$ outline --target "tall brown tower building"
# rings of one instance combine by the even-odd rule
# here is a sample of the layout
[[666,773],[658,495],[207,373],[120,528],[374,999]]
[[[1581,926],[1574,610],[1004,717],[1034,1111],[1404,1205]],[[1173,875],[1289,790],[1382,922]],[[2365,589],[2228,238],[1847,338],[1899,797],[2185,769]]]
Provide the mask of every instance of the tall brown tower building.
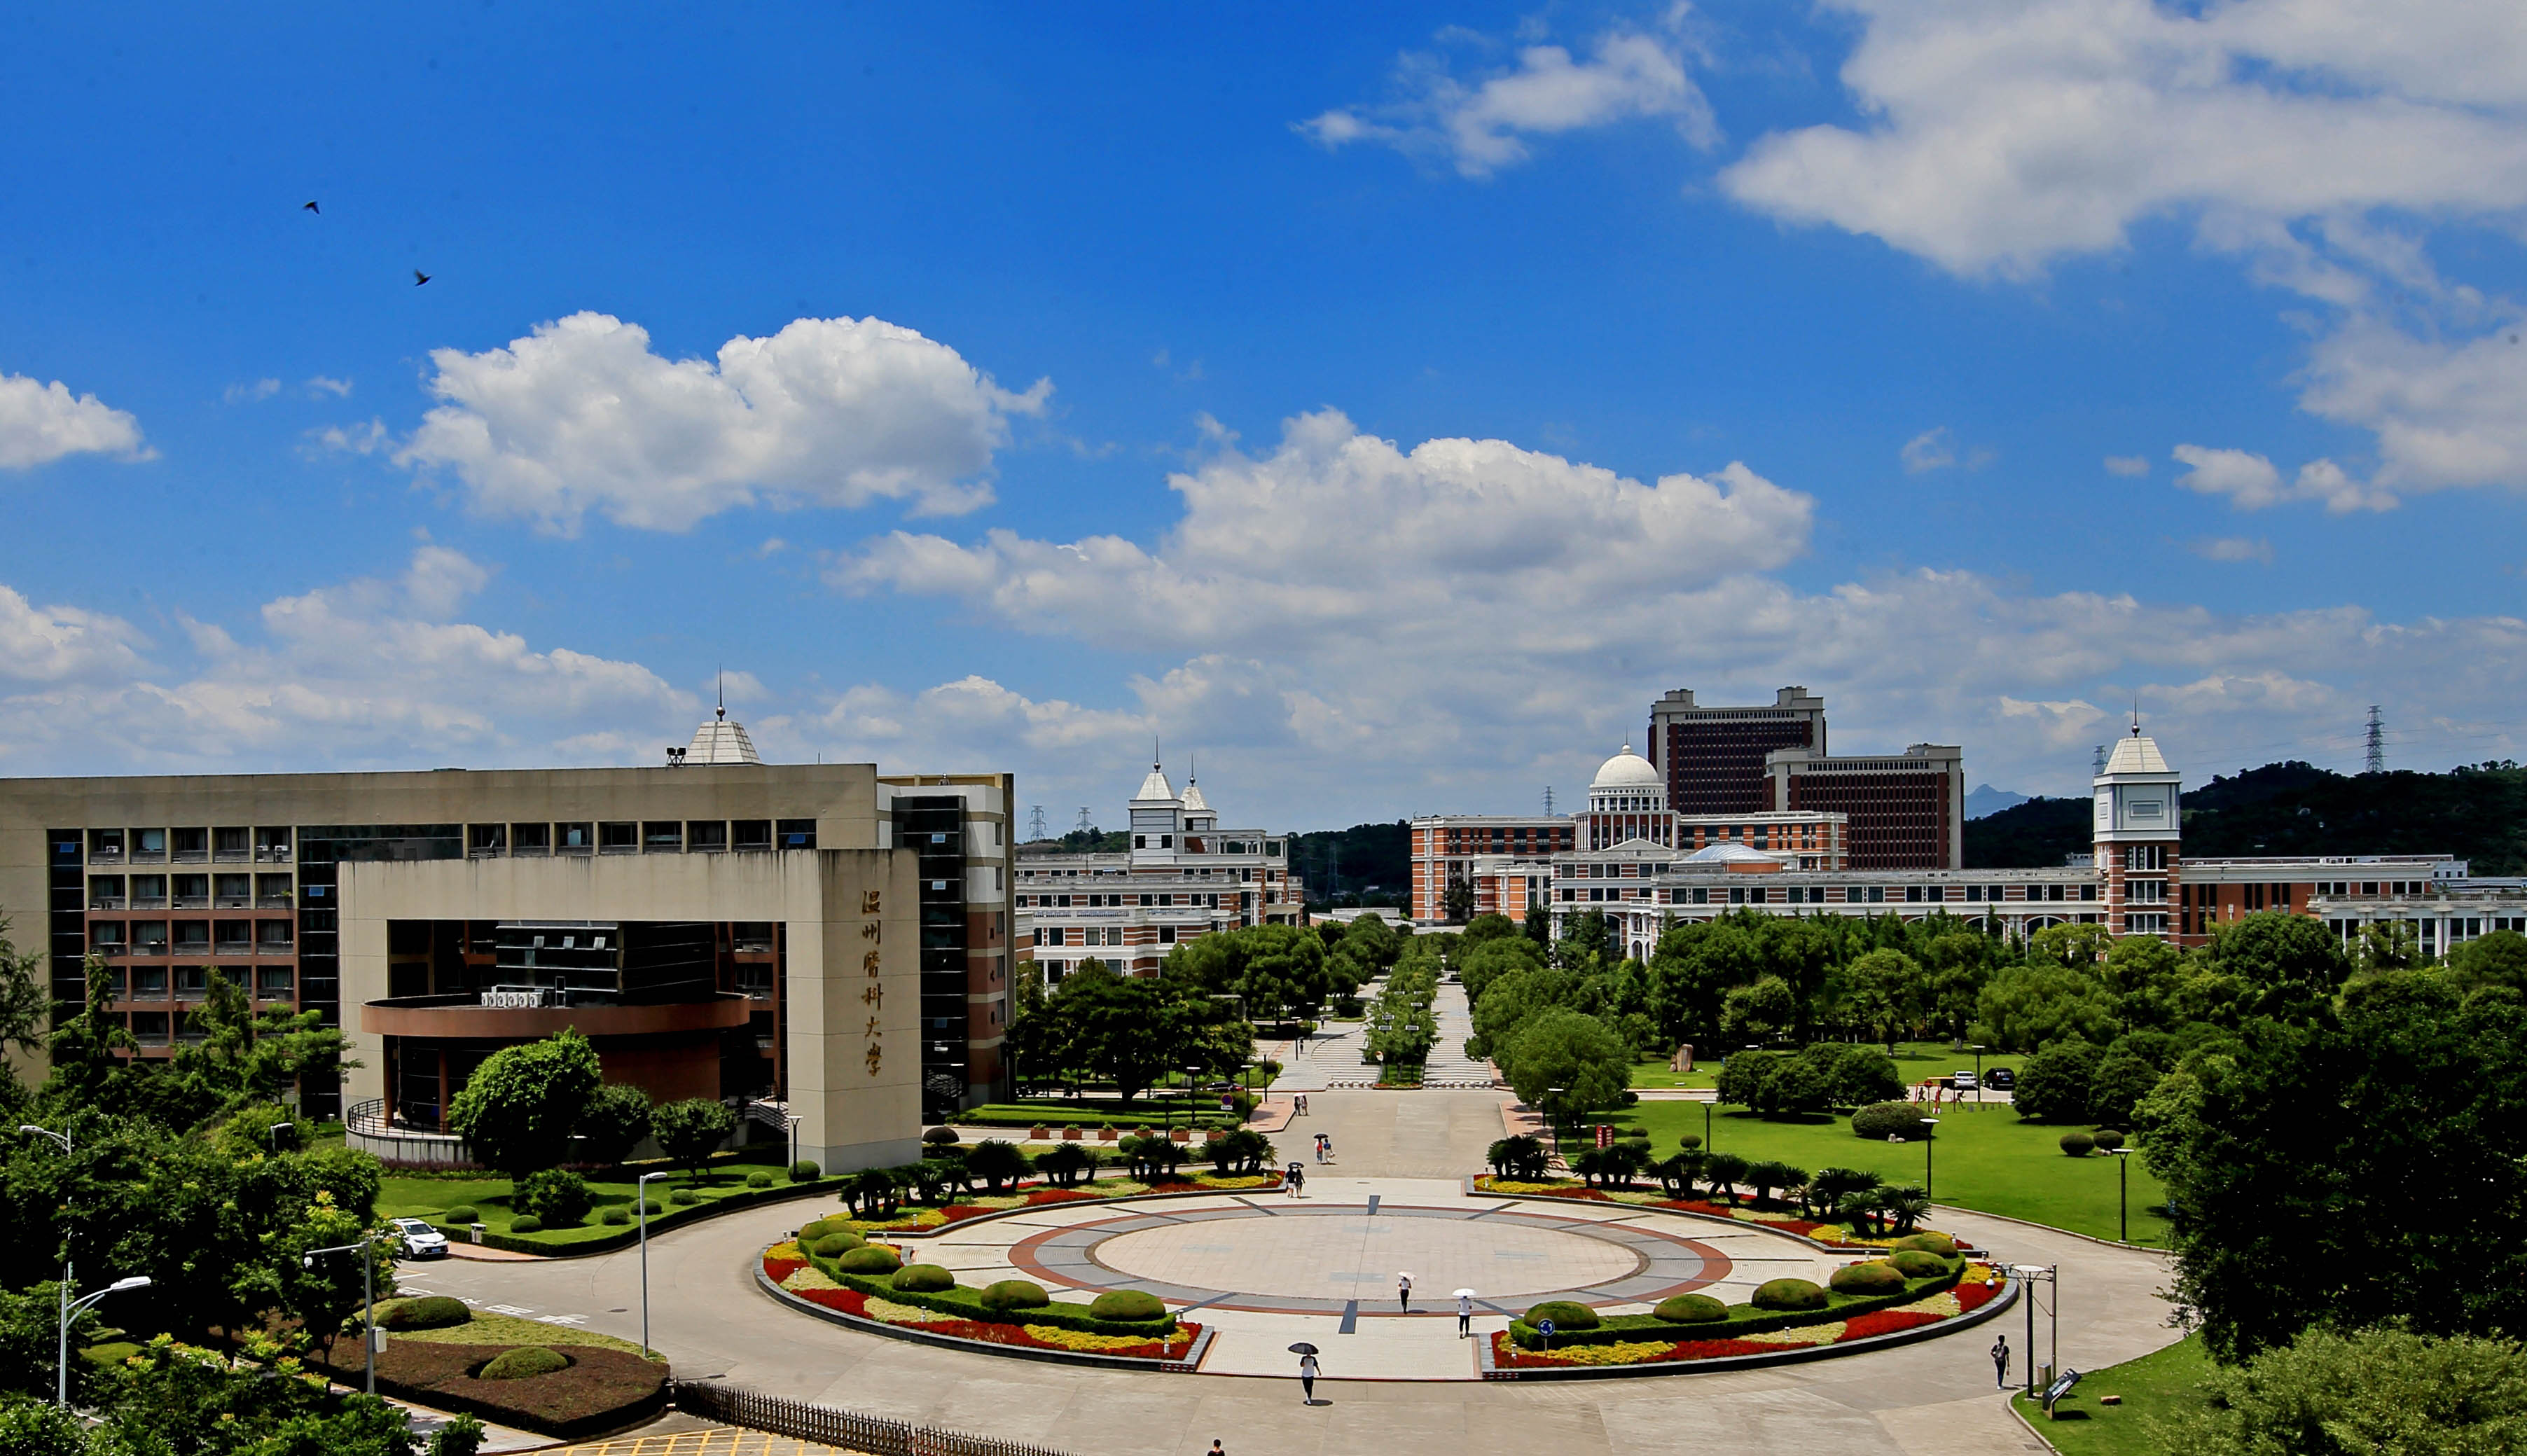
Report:
[[1652,705],[1646,756],[1664,775],[1673,811],[1687,816],[1756,813],[1769,808],[1766,758],[1778,749],[1802,749],[1822,757],[1828,751],[1824,699],[1795,686],[1779,689],[1774,705],[1698,706],[1691,689],[1671,690]]

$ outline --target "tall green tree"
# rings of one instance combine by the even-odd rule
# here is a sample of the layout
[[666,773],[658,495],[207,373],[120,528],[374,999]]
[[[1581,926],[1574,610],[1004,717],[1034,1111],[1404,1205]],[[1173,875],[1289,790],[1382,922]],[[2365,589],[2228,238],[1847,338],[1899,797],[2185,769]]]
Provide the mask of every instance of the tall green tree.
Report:
[[1587,1110],[1614,1106],[1628,1087],[1631,1053],[1619,1037],[1599,1019],[1565,1008],[1546,1011],[1522,1025],[1495,1057],[1521,1102],[1541,1106],[1550,1088],[1565,1089],[1556,1102],[1559,1110]]
[[466,1140],[477,1158],[514,1179],[569,1160],[572,1136],[589,1102],[603,1081],[596,1053],[577,1030],[566,1030],[542,1041],[504,1048],[485,1059],[453,1100],[449,1119],[451,1129]]

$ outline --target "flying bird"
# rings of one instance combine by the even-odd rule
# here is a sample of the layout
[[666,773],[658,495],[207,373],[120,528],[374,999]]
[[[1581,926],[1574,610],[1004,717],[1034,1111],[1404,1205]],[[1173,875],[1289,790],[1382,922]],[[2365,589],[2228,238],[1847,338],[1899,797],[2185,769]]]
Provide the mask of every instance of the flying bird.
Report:
[[316,213],[321,216],[321,210],[317,201],[311,200],[303,204],[303,209],[312,213]]
[[415,268],[413,274],[416,286],[424,285],[431,281],[431,276]]

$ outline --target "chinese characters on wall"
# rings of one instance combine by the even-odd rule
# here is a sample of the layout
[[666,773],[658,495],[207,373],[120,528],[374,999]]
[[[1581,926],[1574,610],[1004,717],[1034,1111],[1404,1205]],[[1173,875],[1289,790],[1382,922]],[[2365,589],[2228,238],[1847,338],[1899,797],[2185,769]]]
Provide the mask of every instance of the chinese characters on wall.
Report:
[[882,1031],[880,1018],[883,997],[881,975],[881,892],[873,889],[862,892],[860,911],[865,918],[859,927],[864,946],[863,957],[864,986],[860,997],[866,1009],[864,1062],[869,1076],[878,1076],[883,1061]]

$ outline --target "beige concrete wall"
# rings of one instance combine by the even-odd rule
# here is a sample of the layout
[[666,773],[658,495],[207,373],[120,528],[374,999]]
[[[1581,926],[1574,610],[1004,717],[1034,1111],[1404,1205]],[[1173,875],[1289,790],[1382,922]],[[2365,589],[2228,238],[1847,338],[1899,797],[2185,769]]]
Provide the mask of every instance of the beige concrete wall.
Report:
[[[800,1154],[837,1170],[904,1163],[918,1158],[919,1091],[917,911],[913,857],[893,850],[821,850],[762,855],[673,855],[349,863],[340,867],[340,951],[345,1027],[362,1066],[345,1075],[345,1105],[383,1096],[383,1038],[361,1028],[359,1007],[387,993],[387,925],[391,919],[773,920],[787,924],[791,1111],[800,1118]],[[877,975],[866,974],[869,950],[878,952]],[[881,1052],[873,1070],[866,1055],[872,1045]]]

